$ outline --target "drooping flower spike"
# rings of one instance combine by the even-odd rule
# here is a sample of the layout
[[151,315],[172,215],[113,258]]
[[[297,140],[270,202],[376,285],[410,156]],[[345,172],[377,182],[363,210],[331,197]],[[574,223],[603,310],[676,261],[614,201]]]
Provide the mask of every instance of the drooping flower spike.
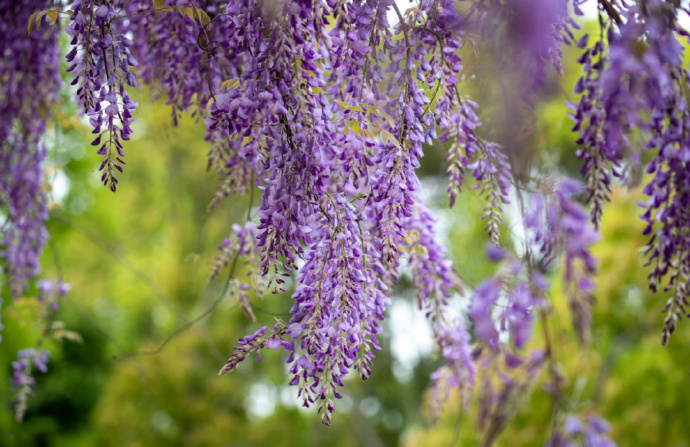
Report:
[[[285,349],[292,379],[305,405],[317,404],[324,423],[329,423],[346,376],[352,370],[364,379],[370,376],[384,316],[405,259],[411,272],[420,308],[429,316],[445,365],[434,377],[437,396],[448,385],[471,389],[476,367],[471,342],[486,346],[491,355],[524,349],[532,335],[533,315],[547,306],[545,272],[562,260],[570,305],[579,337],[588,340],[595,264],[588,247],[597,239],[589,221],[598,226],[614,177],[634,185],[646,150],[652,151],[644,187],[651,288],[669,291],[664,343],[686,310],[690,269],[688,218],[690,151],[685,126],[688,119],[687,72],[682,64],[680,8],[661,0],[598,0],[601,32],[598,38],[575,37],[578,28],[569,13],[581,14],[582,0],[504,0],[478,0],[459,11],[451,0],[423,0],[403,11],[393,0],[309,1],[233,0],[222,5],[212,0],[75,0],[69,7],[64,28],[71,40],[67,60],[81,111],[91,125],[103,183],[115,192],[124,164],[124,146],[132,137],[137,105],[130,95],[142,80],[172,105],[174,123],[184,111],[204,119],[209,144],[208,165],[222,180],[209,209],[231,194],[262,189],[257,220],[237,228],[233,237],[221,245],[213,277],[239,256],[254,258],[269,290],[283,290],[288,276],[296,278],[291,319],[244,338],[221,372],[225,374],[262,349]],[[44,27],[23,35],[17,17],[38,24],[36,12],[58,7],[50,1],[5,2],[1,72],[3,176],[0,187],[10,222],[3,234],[3,261],[14,296],[39,272],[37,260],[46,237],[43,225],[47,215],[41,167],[46,152],[39,140],[45,129],[45,114],[59,86],[56,27]],[[461,91],[462,48],[499,35],[502,48],[522,85],[521,98],[531,107],[546,84],[548,65],[562,73],[562,44],[578,44],[583,73],[575,88],[579,99],[573,110],[585,187],[592,209],[591,217],[575,202],[579,189],[561,178],[528,194],[523,176],[501,147],[481,138],[476,105]],[[448,310],[453,294],[465,291],[435,238],[433,218],[421,198],[417,169],[424,152],[438,139],[446,143],[449,202],[454,204],[468,172],[485,203],[484,220],[492,244],[488,256],[503,263],[496,274],[470,292],[469,322]],[[516,255],[500,245],[504,210],[511,196],[523,196],[524,252]],[[503,382],[506,397],[522,386],[508,377]],[[505,413],[493,412],[487,426],[504,423]],[[537,355],[526,363],[532,375],[542,363]],[[634,146],[636,132],[643,136],[645,149]],[[246,295],[237,298],[253,317]]]

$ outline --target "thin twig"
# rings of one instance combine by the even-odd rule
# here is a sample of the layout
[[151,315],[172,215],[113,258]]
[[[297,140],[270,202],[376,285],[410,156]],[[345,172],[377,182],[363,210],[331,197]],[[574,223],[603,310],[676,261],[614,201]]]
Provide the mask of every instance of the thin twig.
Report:
[[99,236],[93,233],[90,229],[81,226],[73,222],[67,217],[60,213],[55,213],[53,216],[55,220],[71,228],[85,237],[95,245],[121,263],[125,268],[150,287],[156,297],[180,319],[187,321],[188,319],[182,312],[177,309],[165,293],[161,290],[160,286],[151,279],[146,273],[132,264],[121,254],[117,248],[101,240]]
[[214,311],[221,302],[229,290],[230,282],[233,277],[239,256],[238,252],[234,257],[233,262],[224,286],[223,289],[212,305],[208,308],[199,316],[178,328],[165,339],[155,350],[149,351],[140,351],[126,354],[114,360],[122,360],[133,357],[140,356],[149,356],[158,354],[176,337],[192,327],[204,319]]
[[610,2],[609,0],[598,0],[599,4],[605,9],[607,13],[618,25],[622,25],[623,23],[622,19],[619,13]]

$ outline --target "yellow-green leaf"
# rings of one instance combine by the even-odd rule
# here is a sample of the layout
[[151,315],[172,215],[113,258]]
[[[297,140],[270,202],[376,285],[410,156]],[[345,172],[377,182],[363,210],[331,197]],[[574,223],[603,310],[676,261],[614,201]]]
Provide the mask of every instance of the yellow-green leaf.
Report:
[[391,127],[395,127],[395,122],[393,118],[385,112],[383,112],[382,115],[383,117],[388,123]]
[[196,7],[190,7],[188,6],[184,8],[187,15],[191,20],[195,21],[198,19],[199,23],[206,24],[210,22],[210,18],[205,11],[200,8]]
[[367,112],[372,114],[379,115],[380,115],[380,111],[379,111],[378,107],[374,106],[367,106],[366,108]]
[[225,81],[221,84],[221,88],[236,89],[240,84],[240,80],[238,79],[230,79]]
[[386,143],[390,142],[394,144],[398,149],[402,149],[402,147],[400,143],[394,135],[386,131],[382,131],[381,134],[382,140]]
[[354,120],[350,120],[345,123],[346,129],[350,129],[353,132],[358,135],[361,135],[361,131],[359,122]]
[[38,12],[35,19],[36,27],[37,28],[39,28],[42,20],[45,15],[46,15],[47,11],[42,11]]
[[37,14],[38,13],[32,13],[29,18],[28,23],[28,34],[30,35],[35,22],[35,18]]
[[362,107],[358,106],[352,106],[347,103],[348,102],[341,101],[337,101],[335,102],[339,104],[345,109],[354,111],[363,112],[364,110]]

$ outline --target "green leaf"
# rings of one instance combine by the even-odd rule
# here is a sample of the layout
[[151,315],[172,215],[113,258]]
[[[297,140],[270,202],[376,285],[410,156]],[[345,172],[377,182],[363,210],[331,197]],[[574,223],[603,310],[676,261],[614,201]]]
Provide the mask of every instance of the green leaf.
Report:
[[402,147],[400,143],[394,135],[386,131],[382,130],[380,136],[382,139],[384,143],[392,142],[398,149],[402,149]]
[[358,106],[352,106],[347,103],[348,102],[342,101],[334,101],[337,103],[347,110],[357,111],[359,112],[363,112],[364,110],[362,107]]
[[30,35],[35,22],[35,20],[37,13],[35,12],[30,15],[28,22],[28,34]]
[[207,13],[200,8],[196,7],[191,7],[187,6],[184,7],[186,14],[192,21],[197,21],[198,18],[199,23],[204,24],[208,24],[211,20]]
[[225,81],[221,84],[221,88],[235,89],[239,87],[240,83],[240,79],[230,79]]
[[393,118],[385,112],[383,112],[382,115],[383,117],[388,123],[391,127],[395,127],[395,122]]

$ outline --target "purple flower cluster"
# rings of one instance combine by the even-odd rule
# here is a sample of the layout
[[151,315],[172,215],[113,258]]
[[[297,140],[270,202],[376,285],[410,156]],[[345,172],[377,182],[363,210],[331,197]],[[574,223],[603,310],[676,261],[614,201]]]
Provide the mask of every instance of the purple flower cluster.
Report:
[[599,239],[598,234],[590,223],[587,211],[573,199],[573,195],[580,193],[583,188],[578,182],[567,179],[561,180],[547,180],[542,188],[542,192],[533,195],[531,205],[525,216],[525,224],[530,233],[531,242],[536,249],[535,255],[539,256],[541,264],[545,269],[562,256],[564,267],[564,285],[572,315],[573,324],[582,343],[588,342],[591,323],[591,306],[593,301],[592,292],[595,286],[592,277],[596,270],[596,262],[589,247]]
[[[285,276],[298,269],[291,324],[294,334],[289,342],[272,343],[287,350],[293,385],[297,386],[304,405],[317,403],[324,423],[329,423],[346,374],[353,369],[365,380],[370,375],[374,351],[379,348],[378,336],[402,257],[408,257],[421,306],[434,324],[435,333],[445,341],[440,344],[456,377],[472,380],[471,358],[461,361],[454,351],[469,352],[469,337],[460,337],[457,323],[449,326],[445,308],[451,290],[459,285],[434,236],[433,219],[418,197],[419,181],[415,173],[424,143],[431,143],[436,134],[434,123],[444,121],[460,103],[456,87],[459,59],[454,51],[461,46],[457,31],[451,29],[460,18],[450,2],[424,2],[404,16],[390,1],[312,4],[289,2],[274,7],[247,0],[229,3],[225,39],[233,43],[235,61],[242,63],[241,77],[226,84],[210,108],[208,139],[215,143],[211,163],[222,165],[240,184],[253,177],[263,190],[256,241],[261,257],[262,274],[268,276],[278,290]],[[222,372],[233,370],[247,355],[235,353]],[[394,28],[388,24],[387,11],[393,9],[400,20]],[[491,160],[477,169],[489,175]],[[256,351],[267,344],[252,344]],[[455,341],[464,341],[462,346],[450,345]]]
[[47,373],[47,364],[50,354],[48,351],[29,348],[18,352],[18,359],[12,363],[12,373],[11,380],[12,386],[16,393],[15,417],[17,421],[21,421],[26,411],[28,398],[35,387],[36,383],[32,370],[34,366],[40,373]]
[[578,48],[585,49],[578,61],[583,67],[583,75],[579,78],[575,88],[575,93],[581,95],[578,105],[570,105],[575,111],[570,115],[576,123],[572,130],[580,132],[577,144],[583,148],[577,151],[577,156],[584,161],[580,172],[586,182],[588,201],[592,206],[592,223],[598,228],[602,216],[604,202],[608,200],[611,189],[611,176],[620,177],[620,163],[621,157],[617,150],[609,150],[609,146],[604,143],[606,136],[602,133],[606,114],[601,96],[602,92],[600,86],[601,78],[605,63],[604,44],[600,39],[591,47],[586,47],[590,36],[584,35],[577,43]]
[[220,253],[216,257],[216,261],[209,279],[211,281],[216,278],[223,269],[228,266],[234,257],[241,256],[251,266],[256,247],[257,230],[256,225],[252,222],[247,222],[242,226],[235,224],[232,227],[234,234],[233,238],[226,238],[218,248]]
[[[224,42],[220,33],[228,19],[219,6],[219,2],[211,0],[165,0],[158,6],[150,0],[136,0],[127,3],[125,10],[133,22],[132,28],[135,51],[140,62],[139,77],[154,89],[154,93],[167,95],[166,104],[171,106],[173,123],[177,124],[182,112],[189,111],[196,116],[205,116],[207,104],[212,100],[214,91],[220,90],[222,83],[229,79],[239,77],[232,62],[234,50],[232,46],[220,47]],[[191,8],[192,14],[178,13],[184,7]],[[171,10],[154,13],[148,12],[166,8]]]
[[[573,29],[579,29],[578,25],[570,16],[568,11],[570,0],[511,0],[503,2],[488,0],[481,0],[473,4],[474,13],[478,18],[474,24],[485,38],[490,41],[505,54],[511,56],[510,62],[524,89],[522,97],[530,103],[534,101],[535,94],[545,83],[547,77],[546,62],[550,62],[558,74],[563,74],[562,54],[561,45],[568,45],[574,40]],[[579,8],[580,0],[573,1],[575,13],[581,15]]]
[[[577,332],[583,342],[588,338],[595,262],[588,248],[597,239],[588,214],[573,198],[581,189],[571,181],[544,181],[523,212],[526,234],[524,256],[519,260],[499,248],[502,213],[512,189],[510,159],[499,146],[478,137],[477,105],[459,92],[460,51],[470,39],[467,29],[498,40],[497,48],[507,54],[528,104],[547,78],[547,61],[561,74],[561,46],[575,41],[569,0],[478,0],[461,15],[450,0],[422,0],[403,12],[393,0],[305,1],[231,0],[222,10],[214,0],[75,0],[65,29],[71,40],[67,59],[81,109],[92,126],[104,184],[115,192],[124,163],[123,143],[131,138],[136,104],[129,95],[140,79],[168,98],[175,124],[183,110],[204,119],[209,144],[208,164],[222,179],[209,210],[231,193],[244,193],[258,187],[262,192],[257,221],[234,228],[235,235],[222,243],[211,277],[235,265],[239,256],[256,260],[258,274],[274,292],[283,289],[288,276],[297,280],[290,320],[243,338],[220,374],[228,373],[261,349],[285,349],[292,379],[305,406],[317,404],[324,423],[329,424],[345,377],[354,369],[362,379],[369,378],[383,320],[403,261],[407,260],[420,307],[429,318],[445,364],[434,376],[435,402],[443,401],[450,387],[472,390],[476,365],[464,319],[452,317],[446,306],[453,290],[463,289],[435,236],[434,219],[420,198],[417,172],[424,147],[439,139],[448,143],[449,200],[452,207],[469,171],[486,205],[483,216],[490,239],[489,258],[502,263],[497,273],[474,290],[469,312],[473,334],[495,360],[510,349],[501,336],[521,350],[532,336],[534,312],[544,306],[545,272],[556,259],[564,260],[564,281]],[[654,155],[647,168],[645,220],[652,287],[674,292],[668,302],[664,343],[688,307],[690,268],[690,179],[689,100],[676,10],[672,2],[599,0],[602,33],[591,47],[587,36],[577,42],[583,74],[575,87],[580,101],[572,106],[588,196],[593,205],[591,221],[597,227],[614,176],[624,177],[643,162],[640,151],[632,149],[632,132],[640,132]],[[5,2],[0,28],[3,45],[0,94],[0,199],[9,216],[2,243],[3,267],[10,275],[10,289],[17,296],[38,271],[37,259],[46,238],[43,222],[48,216],[41,167],[46,151],[40,142],[48,110],[59,84],[56,28],[42,27],[29,36],[23,31],[31,13],[55,6],[49,1]],[[529,385],[502,374],[503,391],[483,393],[493,400],[484,406],[488,434],[498,429],[510,415],[494,404],[517,398]],[[65,287],[41,281],[39,299],[52,309]],[[507,355],[511,367],[525,366],[532,378],[544,360],[537,355],[527,362]],[[253,320],[247,285],[236,283],[239,302]],[[580,15],[581,0],[572,0],[573,13]],[[29,370],[28,353],[17,371]]]
[[53,7],[53,2],[44,0],[19,1],[0,1],[0,109],[0,206],[7,221],[3,224],[0,251],[3,271],[7,274],[7,283],[11,296],[16,297],[25,291],[28,285],[27,281],[33,278],[40,272],[39,257],[48,236],[44,226],[48,215],[48,200],[46,196],[43,165],[46,155],[46,148],[42,140],[53,103],[57,98],[57,90],[60,84],[59,63],[59,50],[57,44],[58,31],[52,26],[45,24],[28,35],[27,24],[32,12]]
[[38,294],[37,298],[47,314],[55,312],[59,309],[60,304],[59,300],[65,296],[70,289],[70,285],[59,281],[42,280],[37,282]]
[[475,112],[477,104],[469,100],[459,98],[459,107],[439,119],[439,124],[445,132],[441,136],[442,141],[452,141],[447,156],[448,165],[447,174],[450,181],[448,188],[449,202],[452,208],[464,182],[466,170],[470,169],[476,183],[475,189],[479,189],[480,195],[486,202],[483,217],[487,222],[485,227],[495,245],[499,245],[500,231],[502,220],[503,206],[509,203],[508,196],[510,192],[510,167],[508,159],[499,146],[493,143],[481,141],[475,134],[475,130],[480,124]]
[[[543,307],[543,279],[535,272],[530,272],[521,261],[508,258],[498,273],[481,283],[473,293],[468,315],[473,325],[473,334],[493,351],[499,350],[499,337],[501,333],[508,335],[516,348],[523,348],[532,336],[534,320],[534,313]],[[499,257],[495,247],[490,247],[490,257],[503,258],[503,253]]]
[[31,372],[32,363],[41,373],[47,372],[47,362],[50,356],[49,352],[45,351],[38,351],[32,348],[28,348],[18,352],[18,360],[12,363],[13,374],[11,378],[13,387],[16,389],[26,386],[33,388],[35,385],[35,379],[32,377]]
[[77,0],[71,5],[72,11],[70,22],[65,29],[72,38],[71,42],[72,50],[66,55],[66,60],[70,65],[67,71],[75,74],[72,84],[78,87],[77,94],[82,111],[88,118],[93,129],[92,134],[96,136],[90,145],[98,147],[98,154],[104,158],[98,170],[102,172],[101,181],[114,192],[117,187],[117,172],[123,172],[124,159],[123,142],[131,139],[133,118],[132,114],[138,106],[130,97],[126,87],[137,87],[137,81],[132,68],[139,64],[130,51],[133,41],[126,36],[128,29],[122,24],[126,23],[121,15],[122,7],[117,0],[111,0],[100,3],[90,0]]
[[595,447],[615,447],[616,445],[608,436],[610,429],[609,423],[593,414],[589,414],[583,418],[572,415],[568,415],[565,420],[562,430],[555,433],[554,437],[546,443],[546,447],[574,447],[578,446]]
[[[624,8],[617,4],[602,2],[610,19],[606,32],[609,51],[604,55],[604,44],[601,40],[585,51],[581,59],[585,73],[576,86],[576,93],[582,94],[574,116],[583,149],[578,153],[584,160],[582,172],[586,180],[590,200],[593,204],[592,222],[599,223],[603,201],[608,197],[611,180],[610,174],[622,177],[624,169],[631,172],[642,163],[643,156],[630,137],[636,135],[646,142],[644,148],[655,152],[646,168],[649,180],[642,192],[650,198],[642,205],[646,210],[641,217],[646,224],[644,235],[648,237],[646,255],[650,269],[650,289],[657,291],[662,288],[671,294],[665,308],[666,315],[661,342],[666,344],[678,321],[686,312],[690,291],[686,285],[690,276],[690,259],[687,255],[690,245],[688,204],[690,200],[689,180],[690,170],[690,151],[686,125],[689,121],[687,86],[688,72],[683,66],[683,48],[678,36],[687,34],[678,26],[678,10],[672,3],[657,0],[631,3]],[[579,42],[581,47],[586,47],[586,37]]]

